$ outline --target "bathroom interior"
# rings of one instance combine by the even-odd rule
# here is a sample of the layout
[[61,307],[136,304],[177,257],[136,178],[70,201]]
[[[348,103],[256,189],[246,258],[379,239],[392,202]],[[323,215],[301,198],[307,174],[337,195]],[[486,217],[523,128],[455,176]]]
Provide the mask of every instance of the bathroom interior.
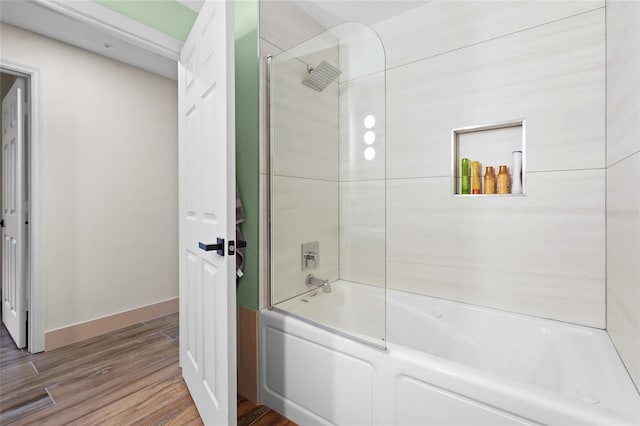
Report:
[[[640,190],[640,5],[635,2],[609,1],[553,2],[529,1],[507,2],[340,2],[259,1],[261,264],[260,399],[300,424],[637,424],[640,419]],[[488,165],[495,169],[495,181],[484,179]],[[475,176],[468,172],[476,160],[482,171]]]

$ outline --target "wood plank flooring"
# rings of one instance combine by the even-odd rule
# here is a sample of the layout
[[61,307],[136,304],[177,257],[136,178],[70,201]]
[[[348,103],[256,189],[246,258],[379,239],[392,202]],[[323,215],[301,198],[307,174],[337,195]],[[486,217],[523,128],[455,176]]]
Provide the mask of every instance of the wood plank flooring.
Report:
[[[203,424],[182,378],[178,362],[178,316],[175,314],[138,324],[101,336],[51,351],[33,355],[17,348],[3,325],[0,337],[0,425],[12,424],[83,425],[91,424],[112,425],[195,425]],[[265,406],[257,406],[238,395],[238,425],[247,426],[296,426],[291,421]]]

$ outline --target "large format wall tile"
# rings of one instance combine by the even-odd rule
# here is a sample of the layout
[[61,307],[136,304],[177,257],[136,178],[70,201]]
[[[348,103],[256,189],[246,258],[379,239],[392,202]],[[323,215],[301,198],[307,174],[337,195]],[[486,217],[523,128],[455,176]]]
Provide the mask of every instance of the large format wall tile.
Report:
[[391,288],[597,327],[604,328],[605,256],[605,193],[604,170],[536,173],[529,174],[527,196],[456,197],[450,195],[450,182],[448,178],[400,179],[389,181],[387,189],[387,285]]
[[640,190],[640,98],[640,4],[636,2],[620,1],[607,1],[607,166],[607,257],[607,329],[636,386],[640,386],[640,292]]
[[[274,272],[272,286],[274,293],[273,301],[276,303],[302,293],[308,290],[305,284],[305,278],[309,272],[322,279],[336,280],[338,276],[338,234],[338,199],[338,182],[331,182],[297,178],[275,176],[272,183],[273,199],[272,236],[273,240],[272,265]],[[318,270],[301,271],[301,244],[319,240],[320,261]]]
[[382,41],[378,34],[370,27],[360,22],[345,22],[330,30],[339,40],[339,55],[342,72],[340,76],[340,82],[356,79],[372,74],[381,72],[386,69],[386,56],[384,46]]
[[273,59],[271,70],[272,74],[272,138],[271,142],[274,155],[272,163],[273,173],[277,175],[301,177],[338,181],[339,168],[339,85],[335,83],[329,84],[324,91],[318,92],[302,84],[302,80],[307,76],[306,64],[297,58],[284,53]]
[[268,41],[275,46],[283,50],[287,50],[311,38],[316,35],[325,31],[325,28],[304,11],[291,0],[270,0],[266,1],[262,0],[260,3],[260,21],[259,25],[260,37]]
[[[432,1],[426,5],[373,25],[383,40],[387,54],[387,68],[395,67],[516,32],[604,6],[604,0],[597,1],[567,1],[550,3],[542,1]],[[407,40],[420,40],[418,44]]]
[[627,368],[630,372],[636,384],[640,385],[640,307],[640,190],[640,152],[607,169],[607,327],[610,335]]
[[603,168],[605,162],[604,89],[605,79],[604,10],[600,9],[573,17],[388,71],[387,158],[387,177],[413,177],[447,176],[451,173],[450,129],[527,118],[527,166],[529,171],[544,171],[595,168]]
[[[340,84],[340,181],[379,179],[385,179],[385,128],[386,124],[385,115],[386,111],[385,102],[385,73],[377,73],[372,75]],[[375,124],[370,128],[366,128],[364,121],[367,116],[374,116]],[[374,149],[375,155],[371,160],[364,157],[365,150],[370,147]],[[365,141],[366,132],[371,132],[376,139],[368,145]]]
[[386,223],[385,218],[385,180],[375,180],[377,181],[340,182],[340,278],[351,281],[374,285],[383,286],[385,282]]
[[634,1],[608,1],[606,17],[607,23],[607,165],[611,165],[636,152],[640,151],[640,13],[640,2]]
[[339,40],[335,34],[331,31],[325,31],[285,51],[290,55],[299,59],[303,62],[311,67],[315,67],[324,60],[340,69]]
[[[321,265],[326,261],[326,246],[339,255],[330,271],[317,271],[322,278],[339,278],[379,285],[384,283],[385,268],[391,288],[599,327],[605,327],[605,175],[605,71],[605,16],[602,1],[549,3],[527,2],[468,2],[464,8],[450,2],[434,2],[376,26],[384,40],[387,57],[387,119],[376,122],[376,159],[385,160],[379,163],[364,160],[361,123],[370,110],[379,111],[379,100],[374,89],[385,82],[382,73],[351,80],[352,73],[343,73],[341,86],[335,85],[339,116],[316,122],[314,116],[328,117],[335,99],[317,99],[305,93],[301,84],[288,85],[284,95],[284,143],[276,173],[327,181],[276,177],[273,186],[278,204],[273,231],[277,239],[275,256],[276,301],[304,292],[304,273],[300,271],[300,244],[321,234]],[[527,197],[451,197],[451,129],[524,118],[527,125]],[[289,83],[304,78],[304,63],[314,59],[295,58],[278,77]],[[339,158],[322,149],[334,142],[325,125],[340,127]],[[267,32],[261,33],[274,47],[290,48],[303,40],[286,44]],[[316,217],[312,205],[327,203],[329,215]],[[294,55],[314,54],[304,45],[292,51]],[[305,228],[299,221],[307,215],[312,225]],[[386,247],[383,227],[387,209]],[[344,50],[340,66],[347,67]]]
[[[319,93],[301,83],[308,74],[307,65],[314,66],[324,59],[339,67],[338,40],[291,1],[261,1],[260,6],[261,96],[260,100],[261,128],[261,159],[260,163],[263,213],[262,229],[267,230],[266,209],[268,204],[266,186],[269,168],[269,155],[266,144],[268,127],[265,100],[265,74],[263,57],[272,54],[272,136],[271,143],[274,153],[271,171],[274,175],[271,188],[274,212],[272,219],[273,250],[271,267],[274,274],[272,285],[274,303],[307,291],[304,280],[309,271],[301,272],[300,255],[302,242],[320,241],[320,268],[313,272],[319,277],[334,280],[338,278],[338,248],[339,108],[339,86],[336,81]],[[268,266],[262,257],[261,279],[264,284],[267,280]],[[261,232],[263,252],[268,253],[266,232]],[[267,295],[263,295],[263,303],[267,302]]]

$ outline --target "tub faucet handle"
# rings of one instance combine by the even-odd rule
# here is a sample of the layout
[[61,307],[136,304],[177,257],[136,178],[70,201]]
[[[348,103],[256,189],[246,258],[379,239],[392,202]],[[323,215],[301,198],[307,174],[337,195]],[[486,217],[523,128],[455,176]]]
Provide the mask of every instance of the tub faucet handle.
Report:
[[304,271],[311,269],[318,269],[319,265],[320,249],[318,241],[314,241],[310,242],[304,243],[301,246],[301,270]]
[[309,268],[309,262],[313,260],[313,267],[317,269],[317,253],[313,251],[308,251],[303,253],[304,263],[304,269]]

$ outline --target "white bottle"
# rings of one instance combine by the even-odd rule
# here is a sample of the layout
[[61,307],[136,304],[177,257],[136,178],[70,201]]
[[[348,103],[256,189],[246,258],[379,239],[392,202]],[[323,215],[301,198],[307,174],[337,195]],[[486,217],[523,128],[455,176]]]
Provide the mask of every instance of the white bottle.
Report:
[[522,151],[512,151],[512,179],[511,194],[522,194]]

